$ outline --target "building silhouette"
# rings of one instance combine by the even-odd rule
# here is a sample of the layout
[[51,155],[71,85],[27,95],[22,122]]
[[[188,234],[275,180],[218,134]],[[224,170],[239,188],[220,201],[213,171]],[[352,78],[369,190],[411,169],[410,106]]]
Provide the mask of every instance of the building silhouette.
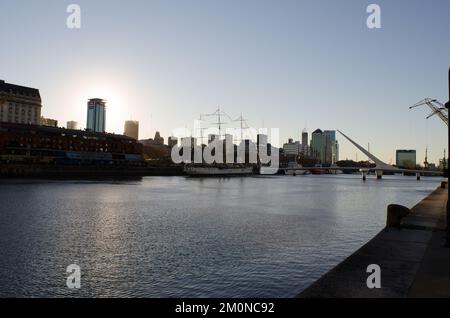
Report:
[[67,121],[66,128],[67,126],[67,129],[77,130],[78,128],[78,123],[75,121]]
[[99,132],[105,132],[105,127],[106,105],[106,101],[102,99],[98,98],[89,99],[87,106],[87,122],[86,129],[90,131]]
[[178,138],[173,136],[169,136],[168,139],[168,146],[171,148],[177,145],[178,141]]
[[137,121],[127,120],[129,121],[125,121],[124,128],[124,135],[134,139],[138,140],[139,134],[139,122]]
[[43,126],[52,127],[58,127],[58,121],[54,119],[48,118],[44,118],[46,117],[41,116],[40,120],[40,124]]
[[413,169],[416,165],[416,150],[396,150],[396,166],[399,168]]
[[18,123],[39,125],[40,121],[42,104],[40,94],[38,89],[26,87],[8,83],[0,79],[0,122]]
[[339,162],[339,147],[338,143],[336,139],[336,131],[332,130],[326,130],[322,133],[324,133],[325,143],[325,163],[330,164],[335,164],[338,160]]
[[302,139],[301,144],[302,148],[301,152],[304,156],[308,156],[309,155],[308,138],[308,132],[305,130],[303,130],[302,133]]
[[296,157],[297,156],[301,153],[302,149],[302,146],[299,141],[295,141],[291,138],[289,138],[288,141],[288,143],[283,144],[283,150],[285,155],[288,156],[292,156]]
[[156,130],[155,136],[152,140],[152,138],[145,139],[140,141],[141,143],[149,145],[164,145],[164,138],[159,135],[161,134],[157,131]]
[[311,156],[319,160],[323,163],[328,164],[335,164],[339,159],[339,147],[338,143],[336,139],[336,131],[332,130],[327,130],[323,131],[317,128],[312,134],[311,144],[310,148]]

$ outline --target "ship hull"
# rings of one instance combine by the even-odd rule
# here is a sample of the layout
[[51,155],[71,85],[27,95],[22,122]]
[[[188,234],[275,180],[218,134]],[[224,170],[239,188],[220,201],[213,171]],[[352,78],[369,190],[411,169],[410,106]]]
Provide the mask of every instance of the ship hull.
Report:
[[308,171],[306,170],[286,170],[285,175],[296,176],[300,175],[304,175],[308,174]]
[[227,177],[244,176],[253,175],[253,167],[185,167],[184,172],[187,175],[193,177]]

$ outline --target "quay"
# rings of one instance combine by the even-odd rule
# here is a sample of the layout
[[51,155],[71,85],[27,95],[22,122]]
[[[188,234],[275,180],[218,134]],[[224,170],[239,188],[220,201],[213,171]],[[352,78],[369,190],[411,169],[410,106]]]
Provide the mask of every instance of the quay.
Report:
[[[450,297],[450,247],[445,247],[447,204],[448,197],[447,182],[443,182],[441,186],[434,191],[410,210],[400,206],[390,206],[388,216],[388,226],[362,247],[299,294],[298,298],[381,298]],[[369,288],[366,282],[371,272],[367,272],[367,267],[372,264],[380,265],[381,272],[381,288]]]
[[67,165],[11,164],[0,164],[0,178],[71,178],[100,177],[133,177],[156,176],[179,176],[183,175],[183,170],[182,166],[175,165],[159,166],[143,165],[145,166],[130,166],[126,165],[122,166],[95,165]]

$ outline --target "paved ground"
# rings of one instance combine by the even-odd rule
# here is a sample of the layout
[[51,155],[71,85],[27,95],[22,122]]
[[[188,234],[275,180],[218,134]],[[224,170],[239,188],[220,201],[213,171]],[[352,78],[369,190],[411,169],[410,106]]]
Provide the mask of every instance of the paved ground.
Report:
[[[307,298],[315,297],[450,297],[450,248],[443,247],[445,234],[447,190],[439,188],[414,207],[409,215],[402,220],[400,228],[385,228],[373,239],[297,296]],[[381,288],[368,289],[366,282],[368,277],[367,268],[369,264],[378,264],[381,269]]]

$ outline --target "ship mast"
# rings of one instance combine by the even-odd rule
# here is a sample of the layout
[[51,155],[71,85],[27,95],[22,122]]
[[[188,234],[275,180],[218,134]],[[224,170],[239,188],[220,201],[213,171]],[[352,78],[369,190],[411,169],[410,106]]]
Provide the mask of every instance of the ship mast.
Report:
[[218,112],[218,121],[219,135],[219,139],[221,139],[221,114],[220,107],[219,105]]
[[240,122],[240,126],[241,132],[240,130],[241,138],[241,143],[243,139],[243,118],[242,113],[241,111]]
[[202,148],[203,142],[203,133],[202,120],[202,116],[201,113],[199,118],[200,132],[200,145]]

